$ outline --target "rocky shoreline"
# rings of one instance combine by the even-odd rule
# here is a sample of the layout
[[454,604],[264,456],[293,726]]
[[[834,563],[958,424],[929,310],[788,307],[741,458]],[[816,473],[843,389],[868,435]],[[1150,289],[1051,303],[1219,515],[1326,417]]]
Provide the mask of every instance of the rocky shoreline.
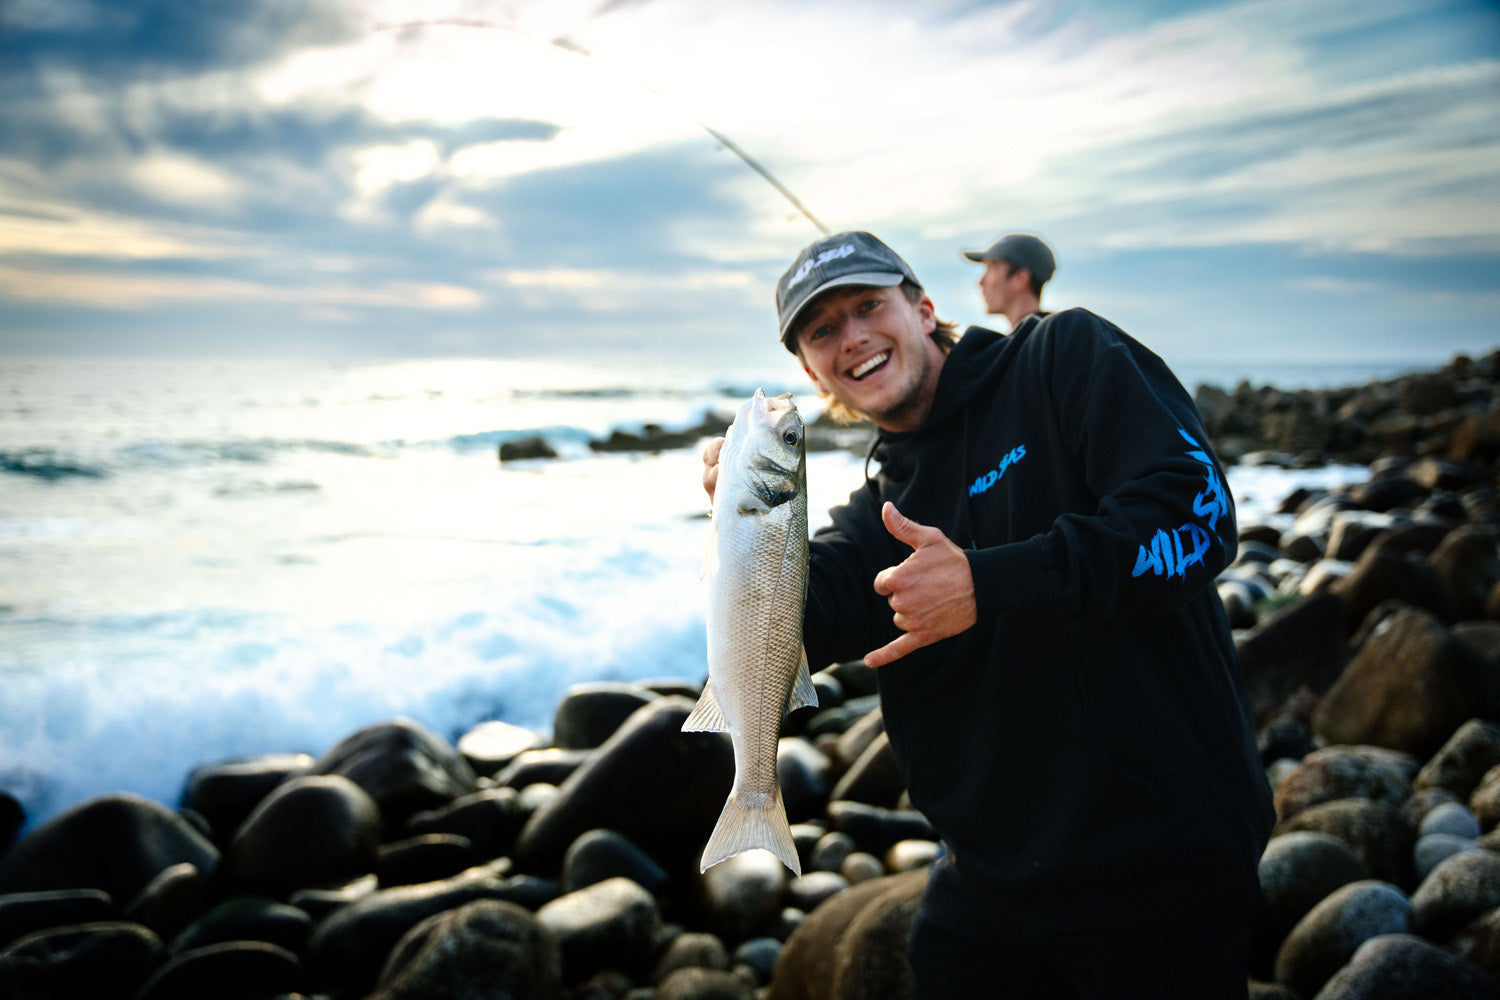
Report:
[[[692,679],[578,686],[558,705],[551,739],[495,721],[450,740],[402,719],[355,732],[320,758],[284,753],[197,767],[175,807],[124,794],[87,801],[15,839],[25,820],[16,801],[0,791],[0,997],[440,1000],[476,996],[580,1000],[808,1000],[906,997],[905,936],[927,867],[939,849],[923,816],[909,809],[885,739],[871,671],[846,663],[817,673],[820,705],[789,717],[778,770],[805,870],[797,879],[761,851],[738,856],[700,876],[696,862],[734,774],[727,736],[679,732],[698,692]],[[1199,389],[1194,397],[1225,461],[1368,464],[1369,480],[1332,492],[1298,492],[1262,524],[1241,524],[1241,555],[1218,582],[1232,621],[1279,822],[1259,869],[1264,893],[1248,975],[1256,1000],[1500,996],[1500,352],[1430,372],[1343,390]],[[616,435],[595,450],[683,448],[715,430]],[[862,429],[822,426],[809,436],[828,447],[860,448]]]

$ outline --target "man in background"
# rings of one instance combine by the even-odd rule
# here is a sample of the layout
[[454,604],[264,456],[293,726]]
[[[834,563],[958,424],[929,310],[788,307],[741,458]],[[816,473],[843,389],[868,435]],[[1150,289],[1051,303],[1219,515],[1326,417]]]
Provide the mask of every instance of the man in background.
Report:
[[978,282],[988,314],[1005,316],[1014,332],[1025,319],[1034,314],[1047,315],[1041,311],[1040,300],[1043,287],[1056,271],[1055,256],[1047,244],[1034,235],[1015,233],[1003,236],[984,251],[964,251],[966,259],[985,264],[985,269]]

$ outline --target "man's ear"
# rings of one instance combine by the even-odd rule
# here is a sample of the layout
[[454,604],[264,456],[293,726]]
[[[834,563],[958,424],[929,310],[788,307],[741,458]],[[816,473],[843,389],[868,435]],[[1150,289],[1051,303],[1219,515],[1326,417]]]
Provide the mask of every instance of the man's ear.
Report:
[[923,322],[923,333],[930,335],[936,330],[935,306],[930,298],[924,295],[916,305]]

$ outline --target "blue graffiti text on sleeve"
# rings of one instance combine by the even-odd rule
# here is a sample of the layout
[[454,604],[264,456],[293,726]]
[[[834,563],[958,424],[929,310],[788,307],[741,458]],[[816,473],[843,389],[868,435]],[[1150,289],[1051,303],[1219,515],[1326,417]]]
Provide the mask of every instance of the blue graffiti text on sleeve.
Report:
[[1185,431],[1179,428],[1179,433],[1190,445],[1187,455],[1202,464],[1205,471],[1204,488],[1193,497],[1192,508],[1197,517],[1172,530],[1157,529],[1148,545],[1140,546],[1131,577],[1139,577],[1148,572],[1161,576],[1184,576],[1188,568],[1201,564],[1218,539],[1213,533],[1220,519],[1229,514],[1229,497],[1217,468],[1204,448]]

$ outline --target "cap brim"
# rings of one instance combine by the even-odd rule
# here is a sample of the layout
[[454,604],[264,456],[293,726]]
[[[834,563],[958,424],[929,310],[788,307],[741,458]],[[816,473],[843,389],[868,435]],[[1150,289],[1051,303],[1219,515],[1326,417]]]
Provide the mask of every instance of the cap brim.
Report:
[[975,262],[983,262],[994,258],[987,256],[988,251],[963,251],[963,256],[969,260]]
[[889,287],[901,284],[907,278],[903,274],[892,272],[859,272],[831,278],[818,286],[787,316],[783,320],[781,326],[781,338],[784,344],[789,343],[790,333],[797,319],[809,304],[826,291],[837,287],[850,286]]

